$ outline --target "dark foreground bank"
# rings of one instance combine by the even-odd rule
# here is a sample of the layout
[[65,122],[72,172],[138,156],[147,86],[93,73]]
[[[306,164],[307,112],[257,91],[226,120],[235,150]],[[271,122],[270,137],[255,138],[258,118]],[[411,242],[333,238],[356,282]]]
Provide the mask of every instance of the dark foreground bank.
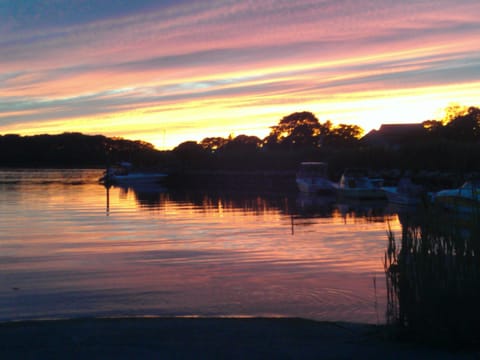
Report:
[[393,359],[479,359],[479,353],[453,352],[386,340],[384,328],[368,325],[318,322],[298,319],[243,319],[151,318],[129,318],[127,319],[91,319],[19,322],[0,324],[0,359],[180,359],[360,359],[384,358]]

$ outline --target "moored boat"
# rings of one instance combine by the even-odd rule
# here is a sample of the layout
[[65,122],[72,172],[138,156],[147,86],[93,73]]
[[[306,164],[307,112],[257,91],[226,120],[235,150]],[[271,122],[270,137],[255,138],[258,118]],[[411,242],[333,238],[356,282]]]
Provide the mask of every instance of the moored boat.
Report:
[[338,191],[339,196],[343,198],[352,198],[360,200],[381,200],[386,199],[386,195],[383,189],[383,179],[379,178],[372,178],[368,176],[368,171],[364,169],[346,169],[342,175],[339,182]]
[[105,185],[121,185],[125,186],[136,185],[155,184],[159,184],[167,178],[168,174],[161,172],[135,171],[130,163],[124,162],[114,167],[108,167],[103,176],[99,180],[99,182]]
[[424,188],[420,185],[414,184],[409,177],[404,177],[399,180],[397,186],[382,187],[389,202],[396,204],[403,205],[416,205],[427,199],[427,194]]
[[447,209],[460,212],[471,213],[475,211],[480,211],[480,180],[474,181],[466,181],[461,187],[454,189],[447,189],[437,192],[434,196],[434,202],[439,205]]
[[302,162],[296,175],[296,183],[300,191],[304,193],[325,194],[333,194],[336,190],[336,184],[328,179],[327,170],[327,164],[323,162]]

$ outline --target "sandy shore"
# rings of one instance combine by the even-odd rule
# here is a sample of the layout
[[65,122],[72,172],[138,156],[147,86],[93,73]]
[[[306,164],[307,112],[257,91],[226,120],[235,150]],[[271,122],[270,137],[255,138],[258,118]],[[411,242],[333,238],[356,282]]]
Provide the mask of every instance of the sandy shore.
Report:
[[204,359],[460,359],[480,359],[480,354],[451,352],[405,343],[386,340],[385,328],[369,325],[320,322],[298,319],[285,319],[177,318],[123,318],[121,319],[89,319],[0,323],[0,359]]

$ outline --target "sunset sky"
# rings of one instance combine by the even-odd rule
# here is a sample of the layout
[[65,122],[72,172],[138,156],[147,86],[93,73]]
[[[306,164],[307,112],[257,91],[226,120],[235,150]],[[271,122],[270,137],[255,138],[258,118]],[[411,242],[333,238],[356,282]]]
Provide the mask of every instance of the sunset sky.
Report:
[[256,135],[263,138],[282,117],[296,111],[311,111],[323,122],[357,124],[367,131],[386,123],[415,122],[441,118],[446,107],[453,103],[478,106],[480,102],[480,1],[476,0],[297,0],[221,1],[145,0],[0,0],[0,134],[15,133],[26,135],[46,133],[79,132],[146,140],[160,149],[172,148],[185,140],[200,140],[207,136]]

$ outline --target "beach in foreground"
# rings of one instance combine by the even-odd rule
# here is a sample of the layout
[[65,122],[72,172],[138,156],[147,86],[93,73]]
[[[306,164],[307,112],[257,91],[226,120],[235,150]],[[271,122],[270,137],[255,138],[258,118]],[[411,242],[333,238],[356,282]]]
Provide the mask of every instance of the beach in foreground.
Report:
[[282,318],[278,319],[262,318],[122,318],[118,319],[88,319],[0,323],[0,359],[127,359],[268,359],[370,359],[375,358],[406,359],[479,359],[480,353],[453,352],[388,340],[383,326],[341,323],[321,322],[299,319]]

